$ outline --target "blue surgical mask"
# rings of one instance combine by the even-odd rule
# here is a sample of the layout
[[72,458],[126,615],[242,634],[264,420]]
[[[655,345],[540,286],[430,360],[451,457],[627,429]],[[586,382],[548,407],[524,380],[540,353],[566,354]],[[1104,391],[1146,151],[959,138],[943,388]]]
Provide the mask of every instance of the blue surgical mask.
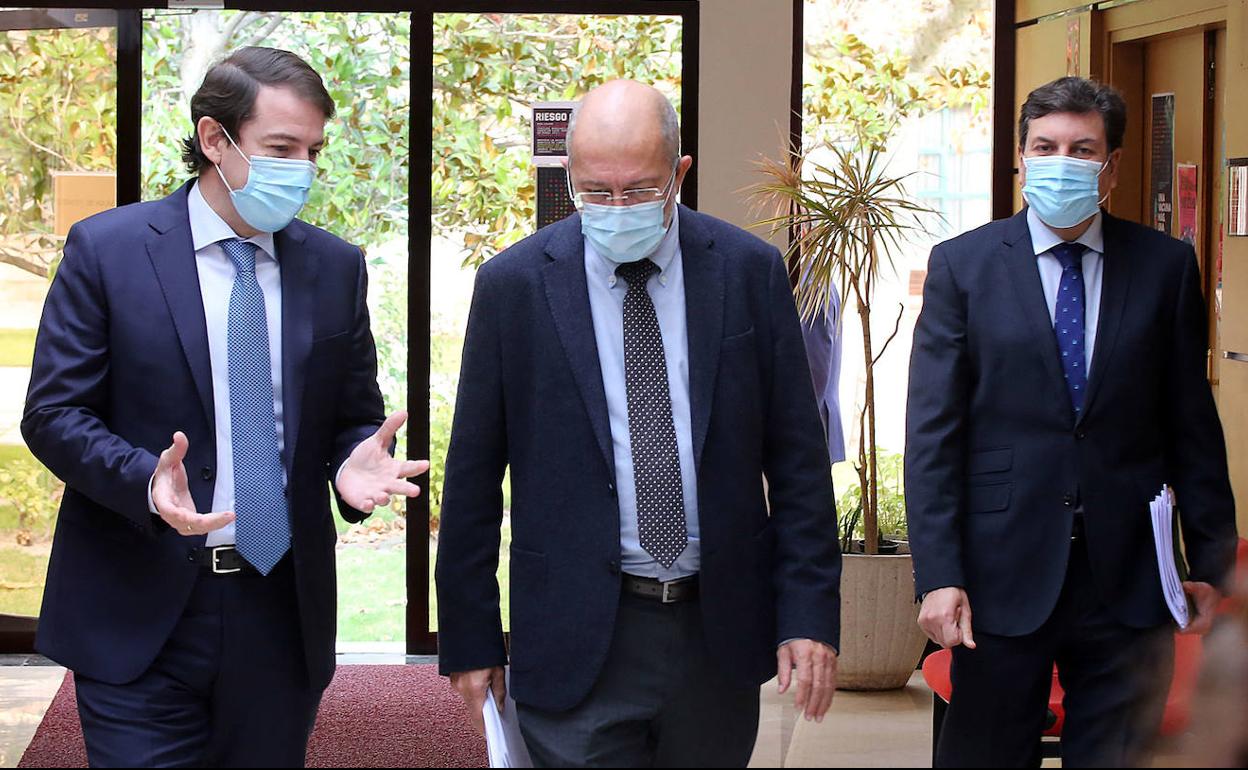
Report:
[[1027,202],[1042,222],[1053,228],[1062,229],[1074,227],[1094,216],[1104,200],[1099,194],[1099,176],[1109,164],[1059,155],[1025,157],[1026,179],[1022,192]]
[[227,138],[250,165],[246,186],[238,190],[232,189],[217,164],[217,171],[227,188],[236,211],[247,224],[261,232],[274,233],[287,227],[306,203],[317,168],[310,161],[259,156],[247,157],[226,131]]
[[597,252],[615,263],[635,262],[650,256],[655,252],[667,232],[664,219],[666,201],[662,200],[626,206],[617,206],[585,203],[581,211],[582,233]]

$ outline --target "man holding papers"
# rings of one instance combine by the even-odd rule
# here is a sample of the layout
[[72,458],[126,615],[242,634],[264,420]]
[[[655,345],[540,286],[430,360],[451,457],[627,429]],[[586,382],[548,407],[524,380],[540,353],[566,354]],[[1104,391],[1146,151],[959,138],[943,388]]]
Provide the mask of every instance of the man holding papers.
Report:
[[1223,436],[1206,375],[1208,322],[1193,248],[1155,231],[1111,216],[1100,208],[1117,182],[1126,117],[1126,105],[1115,90],[1081,78],[1061,78],[1030,93],[1020,116],[1020,176],[1027,209],[934,248],[913,345],[907,422],[906,493],[921,625],[934,641],[953,650],[953,694],[937,754],[937,766],[1037,766],[1055,662],[1066,694],[1062,749],[1066,766],[1120,766],[1137,762],[1160,722],[1173,659],[1173,629],[1156,553],[1149,504],[1165,484],[1174,489],[1191,577],[1182,586],[1196,606],[1189,631],[1204,632],[1235,554],[1235,522]]

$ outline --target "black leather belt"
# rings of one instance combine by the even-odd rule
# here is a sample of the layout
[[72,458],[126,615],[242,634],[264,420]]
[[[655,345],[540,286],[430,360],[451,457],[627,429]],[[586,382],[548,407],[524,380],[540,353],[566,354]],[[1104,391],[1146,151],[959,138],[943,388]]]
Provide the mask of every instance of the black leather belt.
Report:
[[625,574],[622,581],[624,593],[667,604],[689,601],[696,599],[699,594],[699,580],[697,575],[668,582]]
[[248,576],[260,576],[260,572],[244,559],[232,544],[220,546],[192,548],[188,553],[188,561],[199,566],[206,568],[214,574],[223,575],[237,574]]

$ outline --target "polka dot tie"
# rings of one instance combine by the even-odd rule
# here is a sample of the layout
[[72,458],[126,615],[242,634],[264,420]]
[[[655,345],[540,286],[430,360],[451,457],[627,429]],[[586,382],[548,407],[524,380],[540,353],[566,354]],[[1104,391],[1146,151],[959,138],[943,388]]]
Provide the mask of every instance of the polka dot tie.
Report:
[[1063,268],[1056,304],[1054,327],[1064,373],[1075,415],[1079,416],[1082,411],[1087,385],[1087,371],[1085,343],[1085,289],[1082,271],[1082,258],[1086,247],[1077,243],[1062,243],[1050,249]]
[[626,389],[630,438],[636,490],[638,527],[641,547],[665,568],[670,568],[686,547],[688,541],[683,498],[683,489],[662,336],[655,308],[647,289],[648,280],[660,270],[649,258],[637,262],[620,265],[615,273],[628,284],[623,316]]
[[269,339],[264,297],[255,274],[256,245],[236,239],[221,241],[222,248],[234,264],[237,271],[229,302],[228,327],[228,371],[230,414],[235,489],[236,549],[260,573],[267,575],[289,549],[291,541],[289,517],[284,491],[283,471],[278,447]]

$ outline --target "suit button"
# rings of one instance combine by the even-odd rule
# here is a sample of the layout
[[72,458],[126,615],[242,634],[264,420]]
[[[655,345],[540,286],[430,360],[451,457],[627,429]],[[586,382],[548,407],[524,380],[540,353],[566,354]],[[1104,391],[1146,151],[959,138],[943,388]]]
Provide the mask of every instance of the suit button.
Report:
[[1065,495],[1063,499],[1063,503],[1065,507],[1074,507],[1075,503],[1075,499],[1074,495]]
[[609,492],[612,497],[616,497],[616,488],[614,483],[608,483],[607,487]]
[[210,481],[214,479],[215,475],[214,469],[210,466],[205,466],[201,468],[201,478],[205,481]]
[[618,575],[620,572],[620,566],[618,561],[613,559],[608,561],[608,568],[612,575]]
[[1075,436],[1077,440],[1084,440],[1086,437],[1086,432],[1082,431],[1076,432]]

